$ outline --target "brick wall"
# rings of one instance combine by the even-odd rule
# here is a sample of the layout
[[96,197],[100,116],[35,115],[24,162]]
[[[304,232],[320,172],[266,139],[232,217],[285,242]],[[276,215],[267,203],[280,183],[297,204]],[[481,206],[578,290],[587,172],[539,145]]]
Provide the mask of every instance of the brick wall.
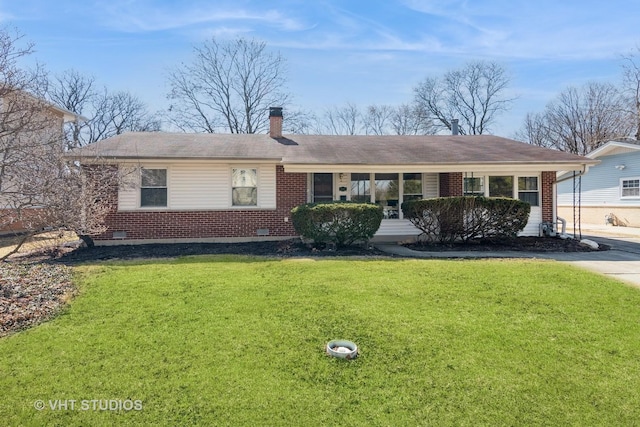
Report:
[[463,196],[463,174],[456,172],[454,173],[439,173],[439,197]]
[[[126,239],[176,239],[257,237],[257,229],[269,229],[269,235],[278,237],[297,236],[290,219],[290,211],[295,206],[306,202],[306,191],[307,179],[305,173],[284,173],[283,166],[277,166],[276,175],[276,210],[249,209],[245,210],[203,211],[141,211],[113,212],[109,214],[106,221],[109,228],[107,232],[95,239],[98,240],[109,240],[113,238],[113,232],[126,232]],[[289,222],[285,222],[285,217],[289,218]]]
[[556,172],[552,171],[544,171],[541,175],[541,194],[542,222],[552,222],[554,219],[553,207],[554,201],[553,184],[556,179]]

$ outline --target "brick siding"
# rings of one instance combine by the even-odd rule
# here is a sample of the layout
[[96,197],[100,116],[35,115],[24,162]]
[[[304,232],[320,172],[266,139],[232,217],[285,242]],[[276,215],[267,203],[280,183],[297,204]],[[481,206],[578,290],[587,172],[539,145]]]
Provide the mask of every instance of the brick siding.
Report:
[[446,197],[463,196],[463,174],[460,172],[453,173],[439,173],[439,197]]
[[554,204],[554,195],[553,191],[554,183],[556,179],[556,172],[552,171],[544,171],[541,175],[541,194],[542,222],[553,222],[554,218],[553,206]]

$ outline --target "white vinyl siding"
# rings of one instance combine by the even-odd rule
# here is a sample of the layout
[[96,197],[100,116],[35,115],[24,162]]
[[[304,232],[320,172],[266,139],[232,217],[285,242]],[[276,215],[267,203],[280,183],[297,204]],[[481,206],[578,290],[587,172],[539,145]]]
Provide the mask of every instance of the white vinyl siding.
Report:
[[[183,163],[175,163],[164,167],[168,169],[167,185],[168,189],[168,210],[223,210],[246,209],[276,209],[276,165],[243,165],[242,167],[251,167],[258,170],[258,205],[249,207],[245,206],[239,207],[232,206],[231,197],[231,170],[236,166],[228,164],[200,163]],[[122,211],[139,210],[140,190],[139,181],[137,185],[119,188],[118,209]],[[141,166],[150,168],[161,167],[154,164],[145,164]]]
[[276,209],[276,166],[266,166],[258,168],[258,207],[265,209]]
[[423,198],[427,199],[428,198],[434,198],[439,196],[439,175],[436,173],[423,173]]
[[224,166],[216,166],[204,164],[189,165],[187,164],[181,164],[172,166],[171,180],[170,184],[171,192],[171,207],[174,209],[195,210],[202,209],[223,209],[231,205],[230,198],[228,191],[230,181],[228,168]]

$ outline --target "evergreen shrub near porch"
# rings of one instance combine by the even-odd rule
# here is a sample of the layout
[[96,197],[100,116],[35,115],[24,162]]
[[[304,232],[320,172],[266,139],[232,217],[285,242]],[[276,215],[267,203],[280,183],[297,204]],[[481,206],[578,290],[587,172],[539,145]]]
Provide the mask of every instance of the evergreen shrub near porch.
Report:
[[313,240],[314,244],[334,244],[338,247],[348,246],[358,242],[365,242],[372,238],[379,228],[383,217],[383,207],[375,204],[343,201],[320,203],[309,203],[297,206],[291,210],[292,222],[296,231],[304,238]]
[[424,237],[429,241],[452,242],[460,240],[465,241],[476,238],[494,238],[515,237],[527,224],[530,212],[530,204],[516,199],[508,198],[490,198],[479,196],[464,196],[460,197],[446,197],[408,201],[402,204],[403,217],[409,220],[424,233]]

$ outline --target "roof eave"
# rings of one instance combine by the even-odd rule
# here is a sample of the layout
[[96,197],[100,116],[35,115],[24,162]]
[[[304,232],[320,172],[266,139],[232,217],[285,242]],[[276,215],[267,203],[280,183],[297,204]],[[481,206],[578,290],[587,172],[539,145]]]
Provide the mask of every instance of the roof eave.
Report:
[[616,148],[621,148],[633,150],[640,150],[640,145],[636,144],[619,141],[609,141],[596,149],[587,154],[586,157],[594,159],[603,156],[607,155],[616,150]]
[[589,166],[599,163],[599,161],[584,159],[587,161],[577,162],[504,162],[480,163],[457,163],[403,164],[320,164],[284,163],[285,172],[311,173],[316,172],[389,172],[421,172],[430,173],[463,172],[467,171],[480,172],[512,171],[517,173],[524,172],[557,171],[565,171],[582,170]]
[[76,155],[68,152],[67,157],[75,159],[85,163],[103,163],[107,162],[112,163],[125,162],[123,163],[140,162],[165,162],[169,161],[192,162],[208,161],[221,162],[258,162],[281,163],[282,157],[241,157],[236,156],[230,157],[215,157],[199,156],[195,157],[183,156],[123,156],[97,155]]

